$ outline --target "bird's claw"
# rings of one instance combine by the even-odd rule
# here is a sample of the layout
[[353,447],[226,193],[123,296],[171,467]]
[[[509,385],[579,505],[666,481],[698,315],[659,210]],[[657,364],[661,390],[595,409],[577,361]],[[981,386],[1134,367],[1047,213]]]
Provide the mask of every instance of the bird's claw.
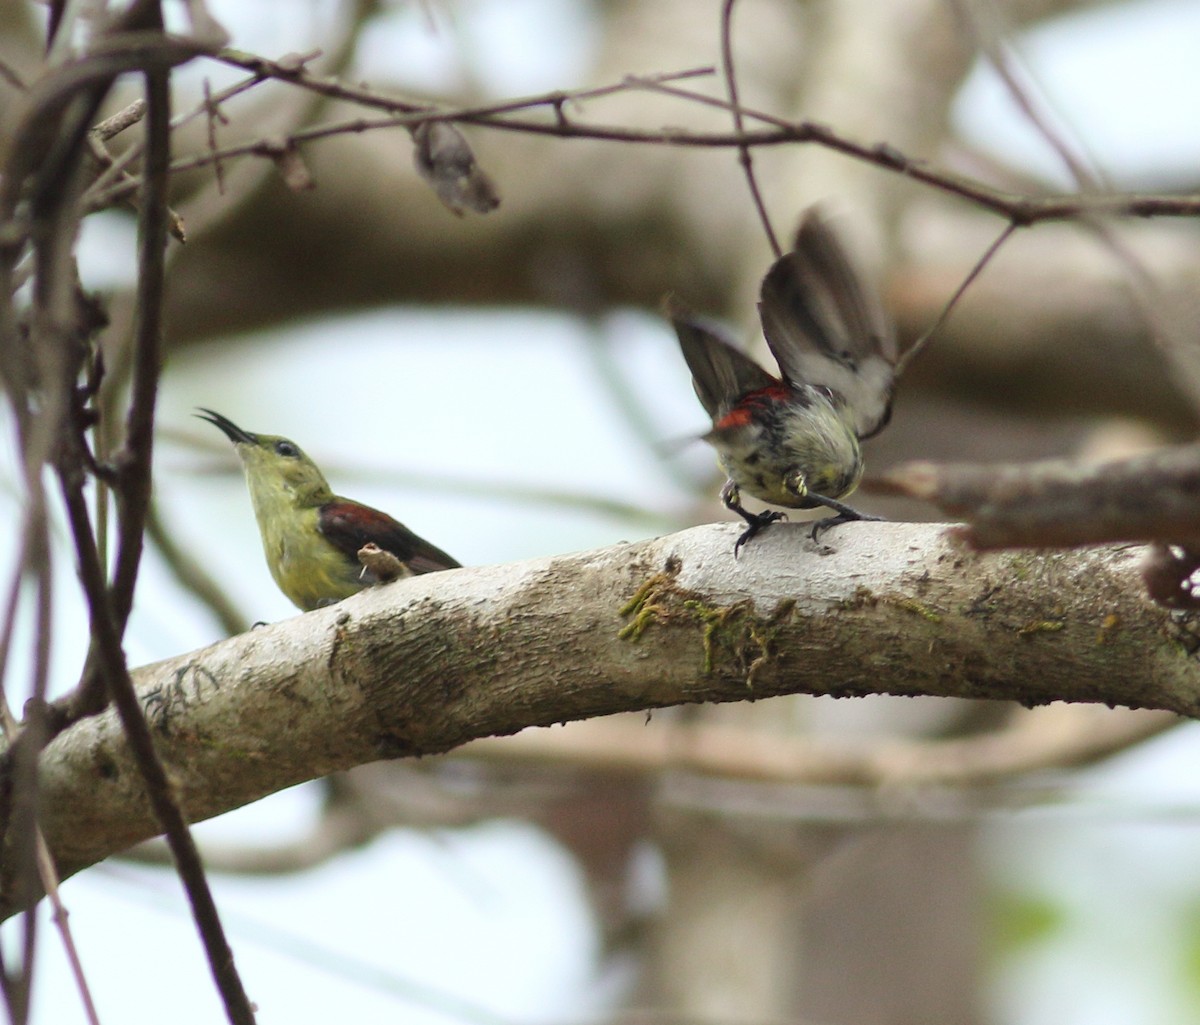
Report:
[[846,506],[835,515],[815,521],[810,532],[810,537],[813,542],[818,542],[821,534],[825,531],[840,524],[853,521],[885,521],[886,517],[860,513]]
[[739,556],[740,550],[745,544],[764,528],[774,522],[787,519],[786,514],[780,511],[766,510],[756,513],[751,513],[742,506],[740,500],[740,490],[731,478],[725,482],[721,492],[721,499],[726,508],[742,517],[747,522],[747,528],[739,537],[735,543],[734,551],[735,559]]
[[735,559],[739,556],[740,550],[746,543],[767,526],[774,522],[787,519],[786,513],[773,510],[765,510],[756,514],[751,514],[739,509],[740,513],[748,524],[747,528],[739,537],[735,543],[734,551]]

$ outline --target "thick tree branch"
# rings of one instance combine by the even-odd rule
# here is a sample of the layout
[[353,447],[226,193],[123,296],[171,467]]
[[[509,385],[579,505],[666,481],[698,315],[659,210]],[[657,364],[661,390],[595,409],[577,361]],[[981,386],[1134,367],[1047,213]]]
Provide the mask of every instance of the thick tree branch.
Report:
[[1062,546],[1142,540],[1199,546],[1200,444],[1167,447],[1145,454],[1103,463],[1061,459],[991,465],[944,464],[922,461],[896,466],[872,483],[875,490],[930,501],[945,513],[970,521],[958,533],[975,548]]
[[[772,526],[736,561],[731,552],[737,528],[726,523],[591,552],[430,575],[371,590],[339,604],[136,671],[136,686],[183,806],[192,822],[208,818],[293,784],[371,760],[443,752],[475,738],[604,714],[701,701],[738,701],[791,693],[855,696],[872,693],[1014,699],[1030,705],[1061,699],[1164,709],[1190,716],[1200,712],[1200,675],[1185,613],[1167,611],[1147,600],[1137,568],[1143,548],[1131,546],[1051,553],[970,553],[954,547],[939,524],[867,524],[841,527],[820,547],[807,540],[804,524]],[[42,826],[64,877],[152,835],[158,830],[120,726],[111,711],[75,725],[46,749],[41,768]]]

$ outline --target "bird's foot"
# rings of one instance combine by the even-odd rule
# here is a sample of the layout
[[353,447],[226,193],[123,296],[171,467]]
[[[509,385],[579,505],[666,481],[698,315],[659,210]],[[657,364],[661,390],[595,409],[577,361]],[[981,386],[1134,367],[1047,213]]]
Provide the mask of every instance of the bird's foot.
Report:
[[780,511],[766,510],[756,514],[750,513],[744,510],[737,510],[741,514],[748,524],[747,528],[739,537],[735,543],[734,552],[736,559],[739,555],[740,549],[763,529],[770,524],[774,522],[787,519],[786,514]]
[[824,518],[813,523],[810,535],[812,541],[817,542],[821,534],[825,531],[840,524],[853,521],[885,521],[884,517],[863,513],[837,500],[809,492],[807,497],[835,511],[836,515]]
[[774,522],[787,519],[785,513],[772,510],[765,510],[758,513],[751,513],[740,504],[740,491],[731,479],[722,488],[721,497],[724,505],[744,519],[748,526],[735,543],[734,553],[736,559],[742,547],[765,527]]

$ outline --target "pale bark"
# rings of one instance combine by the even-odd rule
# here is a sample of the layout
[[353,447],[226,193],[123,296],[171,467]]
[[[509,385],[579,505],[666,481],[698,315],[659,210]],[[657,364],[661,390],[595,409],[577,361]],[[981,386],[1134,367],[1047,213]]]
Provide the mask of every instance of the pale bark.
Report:
[[[137,687],[188,816],[199,821],[307,779],[375,759],[442,753],[471,739],[598,715],[691,702],[743,701],[790,693],[854,696],[873,693],[1015,699],[1029,705],[1059,699],[1162,708],[1190,716],[1198,708],[1200,670],[1187,652],[1180,619],[1146,600],[1137,571],[1141,549],[1133,546],[1067,552],[972,555],[952,547],[940,525],[878,524],[842,526],[820,547],[809,542],[804,524],[780,525],[768,530],[736,561],[732,554],[733,526],[715,525],[591,552],[425,576],[366,592],[332,608],[276,624],[135,672]],[[46,750],[42,767],[43,828],[65,876],[157,833],[116,717],[106,713],[70,729]]]

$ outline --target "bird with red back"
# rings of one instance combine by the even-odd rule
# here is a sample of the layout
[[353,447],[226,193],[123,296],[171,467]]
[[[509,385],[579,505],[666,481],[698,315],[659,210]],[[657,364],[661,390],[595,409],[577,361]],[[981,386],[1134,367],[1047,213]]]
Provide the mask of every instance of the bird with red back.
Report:
[[740,503],[743,492],[767,504],[789,508],[829,508],[836,514],[814,523],[812,539],[832,526],[853,520],[874,519],[839,501],[855,489],[864,473],[860,442],[881,431],[890,418],[897,354],[896,337],[876,294],[863,283],[825,217],[814,207],[803,218],[793,247],[770,267],[761,285],[759,311],[767,346],[779,364],[780,377],[774,376],[737,348],[718,326],[669,301],[668,310],[699,399],[714,424],[704,437],[716,450],[727,479],[721,493],[724,505],[744,518],[748,526],[735,543],[735,554],[764,527],[785,516],[777,510],[750,512]]

